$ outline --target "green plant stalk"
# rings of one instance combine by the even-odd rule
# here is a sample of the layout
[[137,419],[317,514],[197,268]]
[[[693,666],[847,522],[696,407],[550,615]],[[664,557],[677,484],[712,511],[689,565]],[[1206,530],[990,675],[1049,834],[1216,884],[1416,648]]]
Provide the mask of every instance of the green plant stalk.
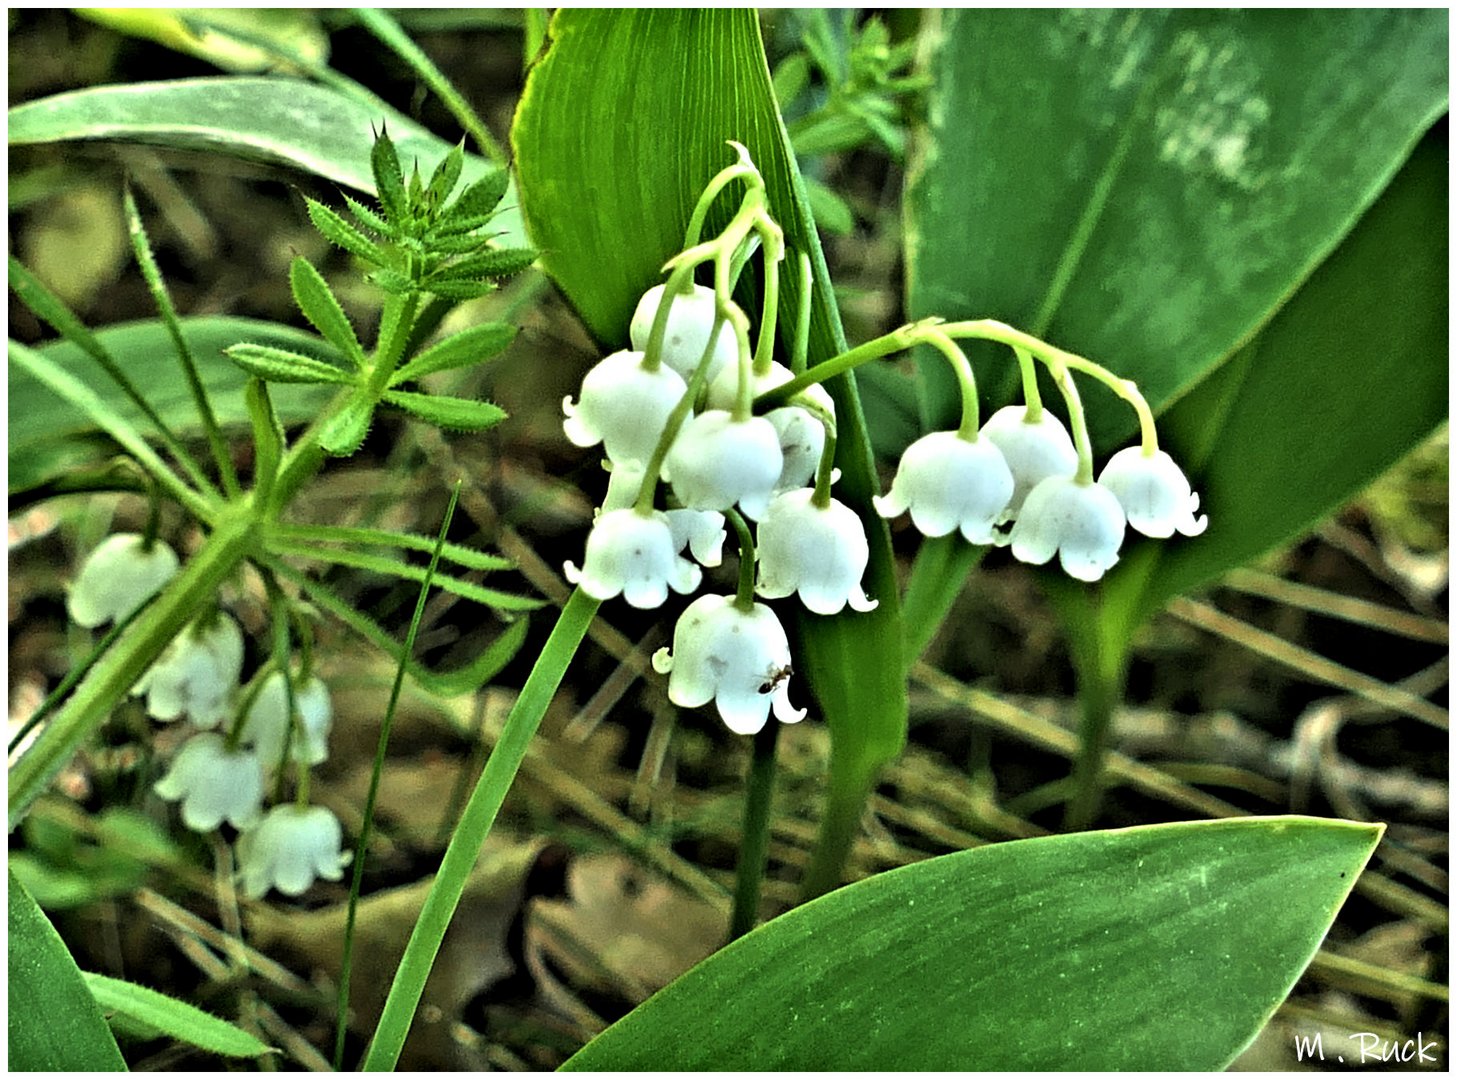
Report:
[[8,801],[9,827],[12,831],[59,770],[147,670],[170,641],[215,597],[217,589],[255,546],[258,524],[249,501],[221,514],[205,546],[182,569],[110,651],[94,665],[68,701],[54,715],[44,731],[10,771]]
[[779,723],[772,717],[754,737],[746,787],[742,837],[728,940],[732,941],[749,932],[757,923],[768,844]]
[[1065,593],[1059,599],[1068,631],[1071,657],[1076,670],[1081,711],[1078,751],[1072,773],[1073,793],[1064,813],[1064,828],[1071,831],[1089,828],[1098,815],[1102,802],[1104,765],[1115,714],[1123,698],[1127,671],[1127,640],[1093,610],[1096,602],[1085,593]]
[[838,743],[832,741],[831,760],[825,806],[816,843],[800,887],[801,903],[831,891],[841,885],[844,869],[855,838],[860,831],[863,814],[880,766],[879,762],[846,758]]
[[387,1071],[395,1067],[426,981],[473,866],[537,728],[600,604],[577,588],[571,595],[505,722],[504,729],[461,816],[398,967],[372,1041],[362,1066],[365,1071]]

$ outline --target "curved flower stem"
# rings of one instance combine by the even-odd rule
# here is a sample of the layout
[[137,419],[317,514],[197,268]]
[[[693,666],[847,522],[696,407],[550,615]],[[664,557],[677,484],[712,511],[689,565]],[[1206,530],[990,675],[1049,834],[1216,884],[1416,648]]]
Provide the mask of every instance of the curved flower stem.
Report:
[[502,733],[461,816],[398,967],[362,1069],[366,1071],[388,1071],[396,1064],[438,950],[483,844],[541,720],[600,604],[578,589],[573,591],[505,722]]
[[797,253],[799,276],[799,307],[797,313],[790,369],[793,375],[801,374],[806,370],[811,319],[813,294],[813,274],[810,256],[805,252],[801,251]]
[[870,361],[907,349],[924,339],[924,333],[930,328],[940,323],[940,319],[928,319],[906,325],[813,366],[789,381],[754,398],[754,409],[759,414],[786,404],[797,394],[808,387],[825,381]]
[[756,229],[763,243],[763,303],[753,368],[756,375],[767,375],[772,364],[777,328],[780,265],[784,254],[783,230],[763,211],[756,222]]
[[753,929],[756,923],[761,899],[763,875],[766,861],[775,769],[775,758],[780,724],[771,718],[755,735],[746,784],[742,839],[736,876],[736,884],[728,940],[732,941]]
[[744,179],[749,187],[762,189],[764,185],[763,178],[751,160],[746,149],[740,144],[730,141],[729,145],[738,153],[739,159],[736,163],[723,169],[711,179],[698,199],[685,231],[684,250],[698,245],[704,223],[713,203],[726,186],[736,179]]
[[1029,423],[1035,423],[1040,420],[1043,409],[1034,361],[1031,355],[1023,346],[1013,346],[1021,371],[1026,407],[1025,420]]
[[739,577],[735,605],[738,610],[747,613],[752,612],[754,604],[755,547],[751,531],[743,517],[739,512],[731,507],[724,512],[726,517],[734,527],[739,547]]
[[934,328],[925,332],[924,337],[927,342],[941,352],[952,368],[958,381],[962,399],[962,418],[958,433],[964,439],[975,441],[979,428],[979,401],[973,371],[964,353],[947,335]]
[[1093,458],[1085,415],[1077,388],[1067,368],[1059,362],[1048,362],[1049,367],[1068,408],[1074,444],[1078,455],[1078,468],[1075,480],[1081,484],[1090,484],[1093,480]]
[[815,489],[811,500],[813,505],[820,509],[825,509],[829,507],[832,497],[831,491],[834,474],[834,462],[837,443],[837,430],[832,418],[824,417],[825,441],[816,475]]

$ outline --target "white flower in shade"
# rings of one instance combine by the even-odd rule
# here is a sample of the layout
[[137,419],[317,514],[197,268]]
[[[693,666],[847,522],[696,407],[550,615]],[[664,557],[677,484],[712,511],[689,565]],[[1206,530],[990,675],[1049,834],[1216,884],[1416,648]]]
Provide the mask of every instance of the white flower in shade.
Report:
[[[689,293],[676,295],[671,301],[660,359],[688,381],[703,357],[716,318],[717,306],[714,290],[694,283]],[[634,350],[646,351],[655,317],[664,294],[665,285],[660,284],[648,290],[639,301],[630,324],[630,337]],[[729,362],[737,359],[737,338],[732,326],[725,320],[716,337],[706,376],[710,383]]]
[[1181,469],[1166,452],[1160,450],[1148,456],[1138,447],[1129,447],[1116,453],[1104,468],[1098,482],[1113,492],[1126,513],[1129,526],[1150,537],[1167,539],[1175,531],[1190,537],[1202,534],[1208,526],[1207,515],[1195,516],[1199,505],[1199,498]]
[[668,416],[686,393],[686,383],[676,371],[664,364],[651,372],[642,367],[642,352],[620,351],[606,357],[590,370],[583,379],[579,401],[574,404],[569,396],[563,400],[565,434],[577,446],[588,447],[603,443],[607,456],[615,463],[649,460],[665,427]]
[[753,734],[764,728],[772,705],[775,717],[786,724],[802,720],[806,711],[794,709],[789,701],[790,653],[786,633],[770,608],[756,602],[748,613],[738,608],[732,596],[708,595],[695,600],[682,614],[675,628],[672,650],[660,649],[652,660],[657,672],[669,674],[669,699],[681,707],[699,707],[713,701],[726,725],[737,734]]
[[239,829],[247,829],[259,819],[263,795],[263,771],[257,754],[247,749],[228,750],[222,735],[205,731],[190,738],[177,754],[165,776],[153,786],[155,793],[169,801],[181,801],[181,817],[187,828],[200,832],[210,831],[226,820]]
[[236,621],[224,612],[204,624],[193,622],[179,634],[133,688],[133,694],[147,694],[147,713],[160,721],[173,721],[185,715],[198,728],[213,728],[229,716],[231,694],[237,688],[242,668],[244,645],[241,631]]
[[[809,411],[796,405],[786,405],[764,414],[778,432],[784,462],[780,477],[774,486],[775,493],[805,486],[814,475],[824,446],[824,426]],[[709,386],[706,403],[710,409],[732,409],[737,397],[737,368],[727,368]],[[751,395],[758,396],[791,381],[793,374],[785,365],[774,362],[767,373],[751,377]],[[814,384],[800,392],[801,396],[833,418],[835,411],[833,400],[821,384]]]
[[[254,747],[264,767],[272,771],[280,765],[289,728],[289,714],[285,678],[282,672],[275,671],[268,675],[249,708],[242,735],[243,742]],[[332,721],[332,704],[327,686],[318,677],[311,677],[307,682],[294,685],[294,703],[298,720],[290,742],[290,758],[294,761],[316,766],[326,760],[328,755],[327,741]]]
[[889,495],[874,498],[875,509],[882,517],[893,518],[908,510],[916,528],[927,537],[944,536],[959,528],[967,541],[982,545],[995,543],[1001,538],[994,526],[1004,513],[1015,489],[1012,474],[996,445],[986,438],[968,439],[953,431],[933,432],[913,442],[903,453]]
[[1125,528],[1125,513],[1114,494],[1100,484],[1079,482],[1073,478],[1055,476],[1042,481],[1028,496],[1009,538],[1016,559],[1037,565],[1045,564],[1059,551],[1063,569],[1072,577],[1085,581],[1096,581],[1117,562]]
[[[721,512],[684,509],[670,509],[665,512],[672,533],[675,551],[681,553],[686,547],[703,567],[715,567],[721,564],[723,544],[726,538],[725,517]],[[645,463],[635,461],[612,466],[608,489],[600,512],[629,508],[635,505],[646,470]]]
[[759,416],[736,421],[728,411],[711,409],[685,422],[667,455],[663,472],[678,499],[689,509],[723,511],[737,504],[746,516],[756,520],[764,514],[784,464],[777,432],[769,421]]
[[1029,424],[1026,419],[1027,406],[1007,406],[997,411],[981,428],[980,435],[989,439],[1001,452],[1016,485],[1001,521],[1010,521],[1017,515],[1031,490],[1051,476],[1073,477],[1077,472],[1078,458],[1073,442],[1062,422],[1048,410],[1043,409],[1038,420]]
[[869,547],[863,523],[850,508],[834,499],[824,509],[813,504],[814,489],[804,488],[782,493],[774,498],[758,527],[758,576],[756,591],[767,598],[781,598],[797,592],[805,607],[819,615],[837,614],[847,603],[856,611],[870,611],[878,602],[867,598],[860,581],[869,560]]
[[67,598],[67,608],[71,619],[79,626],[90,629],[112,621],[121,621],[160,590],[178,572],[179,560],[172,548],[164,542],[155,539],[148,550],[141,535],[125,533],[108,536],[85,560]]
[[630,606],[655,609],[665,601],[669,587],[682,594],[694,591],[701,581],[702,571],[686,558],[681,557],[667,516],[658,510],[641,513],[634,509],[620,509],[602,513],[589,533],[583,565],[580,569],[569,561],[564,568],[567,581],[580,586],[586,594],[598,600],[607,600],[622,594]]
[[337,882],[343,877],[343,870],[352,860],[352,852],[342,852],[342,828],[333,813],[324,807],[287,804],[273,807],[257,825],[241,834],[236,842],[243,895],[258,900],[272,888],[289,897],[301,896],[319,878]]

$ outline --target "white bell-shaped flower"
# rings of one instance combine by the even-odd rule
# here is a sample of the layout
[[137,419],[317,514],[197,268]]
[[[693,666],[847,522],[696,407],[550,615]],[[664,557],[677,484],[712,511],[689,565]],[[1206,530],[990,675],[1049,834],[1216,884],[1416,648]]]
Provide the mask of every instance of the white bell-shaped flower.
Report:
[[67,609],[72,621],[83,628],[92,629],[113,621],[121,621],[160,590],[179,570],[179,560],[172,547],[155,538],[149,550],[144,547],[144,539],[140,534],[124,533],[109,536],[87,556],[67,597]]
[[1026,419],[1027,409],[1025,405],[1003,407],[982,425],[980,435],[989,439],[1001,452],[1016,485],[1001,521],[1009,521],[1017,516],[1031,490],[1051,476],[1073,477],[1077,472],[1078,458],[1072,439],[1060,420],[1047,409],[1043,409],[1037,421],[1029,423]]
[[713,701],[726,725],[737,734],[754,734],[764,727],[772,705],[774,716],[784,724],[802,720],[806,711],[793,709],[788,696],[788,682],[791,672],[789,645],[785,631],[770,608],[756,602],[748,613],[738,608],[732,596],[710,595],[699,598],[687,607],[676,625],[671,653],[667,648],[659,649],[652,661],[657,672],[669,674],[669,699],[681,707],[698,707]]
[[[671,302],[660,359],[687,380],[691,378],[707,347],[716,317],[717,305],[714,290],[694,283],[688,293],[676,295]],[[655,318],[664,294],[665,284],[660,284],[648,290],[639,301],[630,324],[630,337],[633,348],[641,352],[646,350]],[[737,338],[732,326],[725,320],[716,337],[706,376],[710,383],[726,365],[737,359]]]
[[1199,497],[1180,468],[1166,452],[1160,450],[1148,456],[1140,447],[1128,447],[1115,454],[1104,468],[1098,482],[1114,493],[1125,512],[1129,525],[1147,536],[1161,539],[1170,537],[1175,531],[1190,537],[1202,534],[1208,526],[1207,516],[1196,514],[1199,504]]
[[569,396],[563,400],[564,432],[575,445],[588,448],[602,442],[607,455],[614,463],[649,460],[664,430],[669,414],[686,393],[686,383],[676,371],[664,364],[650,372],[642,366],[642,352],[620,351],[606,357],[590,370],[583,379],[579,401],[574,404]]
[[1055,476],[1042,481],[1028,496],[1009,538],[1013,553],[1021,561],[1037,565],[1046,564],[1055,553],[1060,553],[1061,565],[1070,576],[1085,581],[1096,581],[1118,561],[1118,553],[1125,531],[1125,517],[1122,507],[1111,491],[1096,482],[1079,483],[1075,478]]
[[622,594],[631,606],[647,609],[659,607],[666,598],[669,587],[683,595],[698,588],[702,574],[700,568],[681,556],[667,516],[658,510],[640,514],[636,509],[621,509],[602,513],[589,533],[583,565],[580,569],[568,560],[564,568],[566,578],[596,600],[607,600]]
[[342,879],[344,868],[352,861],[353,853],[342,851],[342,829],[336,816],[324,807],[287,804],[273,807],[256,826],[241,834],[237,841],[238,862],[243,894],[250,899],[260,899],[273,887],[286,896],[297,897],[307,891],[317,878],[333,881]]
[[[815,474],[824,445],[824,426],[808,411],[796,405],[786,405],[763,414],[778,432],[784,462],[780,477],[774,487],[775,494],[805,486]],[[707,406],[714,409],[732,409],[737,397],[737,368],[731,367],[724,370],[710,386],[707,395]],[[758,396],[791,381],[793,373],[784,365],[774,361],[767,373],[751,377],[751,395]],[[801,391],[801,395],[833,418],[835,411],[833,400],[822,385],[815,384]]]
[[916,528],[927,537],[945,536],[958,528],[968,542],[987,545],[1002,539],[994,527],[1004,513],[1014,491],[1015,482],[1003,456],[994,443],[985,438],[968,439],[953,431],[933,432],[913,442],[903,453],[888,496],[877,496],[873,502],[879,515],[890,519],[908,510]]
[[[677,553],[690,549],[693,557],[704,567],[718,567],[722,560],[722,548],[726,538],[725,517],[721,512],[684,509],[665,510]],[[629,508],[635,505],[646,471],[645,463],[635,461],[612,466],[607,492],[599,513]]]
[[241,630],[235,620],[224,612],[202,624],[193,622],[179,634],[133,688],[132,694],[147,694],[147,714],[160,721],[173,721],[185,715],[198,728],[212,728],[227,718],[231,710],[231,696],[238,686],[243,661],[244,645]]
[[855,611],[871,611],[879,602],[867,598],[860,582],[869,560],[869,546],[863,524],[854,512],[835,499],[822,508],[813,504],[814,489],[803,488],[776,495],[758,526],[758,577],[755,591],[767,598],[781,598],[797,592],[805,607],[819,615],[837,614],[848,603]]
[[736,421],[727,410],[711,409],[685,422],[666,457],[664,474],[671,482],[675,495],[688,509],[723,511],[737,504],[746,516],[756,520],[764,514],[784,464],[777,431],[768,420],[758,416]]
[[[289,729],[289,713],[285,677],[281,671],[274,671],[267,676],[249,708],[242,735],[243,742],[254,747],[265,769],[272,770],[280,765]],[[315,675],[304,683],[294,685],[294,703],[298,720],[290,742],[290,760],[316,766],[326,760],[328,755],[327,741],[332,722],[332,706],[328,687]]]
[[228,751],[223,736],[214,732],[202,732],[191,737],[178,752],[165,776],[154,784],[153,789],[163,799],[181,802],[181,817],[187,828],[200,832],[212,831],[225,820],[240,829],[249,828],[259,819],[263,797],[264,780],[262,767],[256,752],[244,748]]

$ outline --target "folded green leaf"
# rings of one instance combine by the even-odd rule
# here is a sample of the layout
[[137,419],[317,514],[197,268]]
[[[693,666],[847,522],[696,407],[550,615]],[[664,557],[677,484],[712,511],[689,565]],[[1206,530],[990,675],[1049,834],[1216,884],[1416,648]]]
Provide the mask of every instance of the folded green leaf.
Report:
[[349,456],[357,451],[367,435],[373,419],[375,403],[364,397],[357,397],[348,401],[335,416],[326,423],[319,436],[320,447],[327,453],[336,456]]
[[270,1052],[270,1048],[255,1037],[230,1023],[187,1003],[134,983],[90,972],[81,972],[82,976],[101,1009],[109,1015],[117,1015],[204,1050],[229,1057],[256,1057]]
[[1001,843],[924,861],[871,877],[790,911],[716,953],[601,1034],[566,1064],[567,1070],[1065,1071],[1222,1069],[1255,1037],[1308,964],[1384,830],[1382,826],[1297,816],[1150,826]]
[[286,383],[310,383],[353,384],[356,379],[349,373],[323,361],[284,349],[248,343],[242,343],[228,347],[224,352],[232,361],[249,374],[268,381]]
[[377,245],[337,213],[316,200],[306,197],[309,217],[321,234],[334,245],[368,262],[375,263],[382,261],[383,255]]
[[436,166],[427,185],[426,194],[427,201],[432,208],[442,208],[454,189],[461,173],[464,156],[464,146],[463,142],[453,148]]
[[486,430],[506,418],[507,414],[497,406],[488,402],[394,390],[389,390],[383,396],[383,400],[402,409],[417,419],[446,430],[472,432]]
[[417,380],[432,373],[455,369],[477,363],[497,354],[511,344],[516,334],[516,327],[505,323],[485,323],[460,332],[432,346],[415,357],[392,375],[390,382],[391,387]]
[[125,1071],[125,1064],[92,995],[61,938],[11,872],[8,885],[8,1041],[8,1068],[18,1071],[58,1072]]

